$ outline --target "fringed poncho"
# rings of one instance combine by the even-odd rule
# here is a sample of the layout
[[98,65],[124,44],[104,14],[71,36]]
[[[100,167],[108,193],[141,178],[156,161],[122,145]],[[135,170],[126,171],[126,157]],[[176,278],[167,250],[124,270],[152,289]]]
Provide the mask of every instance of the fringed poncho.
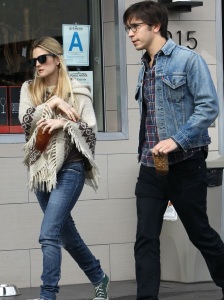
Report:
[[73,79],[72,86],[74,95],[75,103],[72,103],[71,97],[68,101],[77,111],[80,116],[80,121],[76,122],[68,120],[63,129],[54,131],[46,149],[43,153],[35,149],[37,131],[36,122],[42,118],[67,118],[61,114],[57,114],[47,105],[51,98],[45,103],[35,106],[32,103],[28,87],[31,81],[27,81],[22,85],[20,98],[19,115],[20,122],[25,131],[26,143],[24,146],[25,157],[24,155],[24,162],[29,171],[29,186],[30,190],[45,190],[50,191],[56,187],[57,179],[57,175],[68,155],[74,145],[84,157],[88,166],[86,169],[85,183],[91,186],[96,190],[99,183],[99,169],[94,159],[97,126],[90,93],[88,87],[80,84],[77,80]]

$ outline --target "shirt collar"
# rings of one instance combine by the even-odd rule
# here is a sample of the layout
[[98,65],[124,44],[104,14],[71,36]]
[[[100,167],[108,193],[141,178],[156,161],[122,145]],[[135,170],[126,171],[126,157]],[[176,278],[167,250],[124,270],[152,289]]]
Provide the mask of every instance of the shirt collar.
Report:
[[[151,60],[150,56],[149,56],[148,52],[145,52],[143,56],[142,57],[142,61],[144,64],[144,65],[148,67]],[[161,48],[155,55],[154,57],[153,66],[156,64],[156,60],[158,56],[163,54]]]

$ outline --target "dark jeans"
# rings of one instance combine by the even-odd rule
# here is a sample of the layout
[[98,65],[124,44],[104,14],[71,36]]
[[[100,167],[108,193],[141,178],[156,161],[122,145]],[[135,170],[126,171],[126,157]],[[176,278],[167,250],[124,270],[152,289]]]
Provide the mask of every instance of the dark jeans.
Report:
[[181,162],[171,166],[167,176],[157,176],[154,168],[151,168],[141,165],[138,180],[136,185],[137,211],[138,220],[135,247],[136,277],[137,283],[137,299],[140,300],[157,300],[159,291],[160,279],[160,242],[159,238],[161,231],[163,220],[163,216],[167,206],[168,200],[171,200],[184,226],[191,241],[201,252],[206,262],[212,278],[217,286],[224,287],[224,244],[215,230],[210,227],[206,211],[206,198],[207,194],[206,175],[206,165],[204,157],[200,157]]

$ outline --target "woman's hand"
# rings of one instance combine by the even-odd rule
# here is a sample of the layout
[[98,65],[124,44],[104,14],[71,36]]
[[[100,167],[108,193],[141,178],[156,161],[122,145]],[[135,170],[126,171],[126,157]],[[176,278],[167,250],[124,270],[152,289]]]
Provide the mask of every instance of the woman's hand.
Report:
[[54,130],[58,129],[63,128],[67,121],[64,119],[42,119],[37,122],[37,129],[42,128],[42,131],[43,133],[48,132],[50,135]]
[[76,111],[71,105],[62,99],[56,96],[50,101],[46,104],[52,109],[58,109],[68,117],[68,119],[73,121],[76,122],[80,119],[80,117],[78,113]]

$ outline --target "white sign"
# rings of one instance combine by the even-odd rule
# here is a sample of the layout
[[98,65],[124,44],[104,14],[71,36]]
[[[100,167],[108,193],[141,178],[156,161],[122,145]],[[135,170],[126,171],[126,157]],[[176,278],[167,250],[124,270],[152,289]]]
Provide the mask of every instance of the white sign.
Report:
[[69,74],[71,78],[74,78],[80,82],[80,83],[89,85],[91,89],[91,94],[93,98],[93,71],[70,71]]
[[63,24],[62,26],[63,46],[63,55],[65,59],[67,66],[89,66],[89,58],[90,36],[90,25],[67,24]]

